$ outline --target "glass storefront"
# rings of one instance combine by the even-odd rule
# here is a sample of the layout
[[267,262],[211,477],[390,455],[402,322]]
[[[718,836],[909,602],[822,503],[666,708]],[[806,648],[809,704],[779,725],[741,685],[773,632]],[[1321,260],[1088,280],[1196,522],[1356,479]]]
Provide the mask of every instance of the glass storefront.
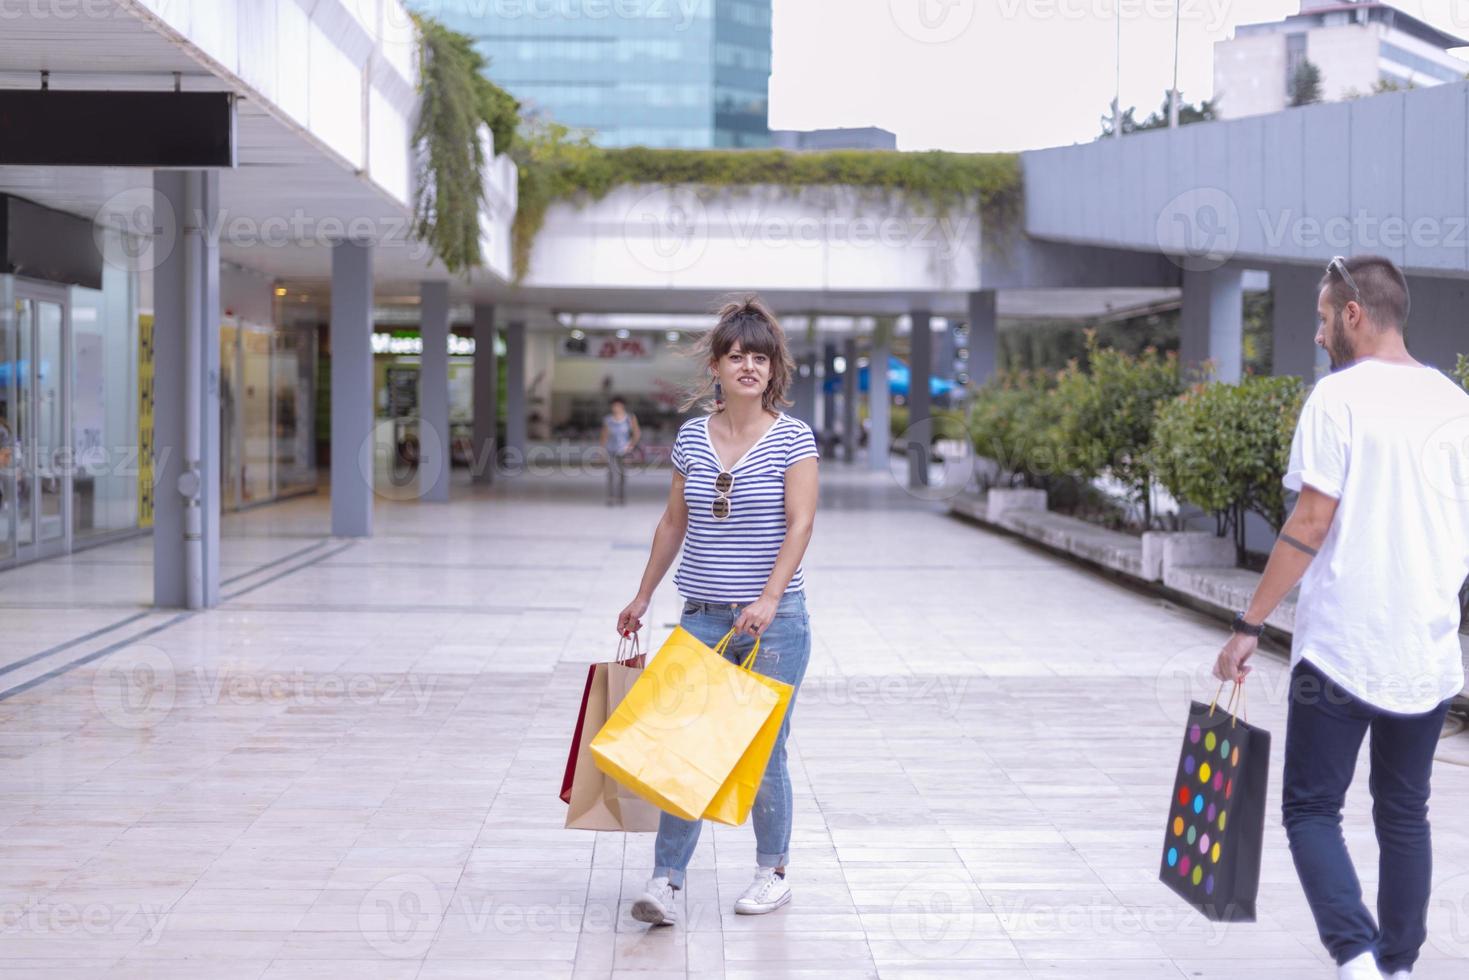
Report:
[[69,544],[68,497],[72,476],[67,414],[69,408],[67,375],[69,329],[66,291],[61,287],[8,277],[3,289],[7,317],[4,356],[0,363],[0,382],[3,386],[0,445],[4,464],[0,511],[5,523],[3,554],[7,561],[23,561],[63,553]]
[[235,510],[317,488],[317,473],[312,425],[315,404],[316,336],[314,329],[257,324],[227,317],[221,327],[221,478],[224,510]]
[[13,561],[16,549],[14,528],[16,505],[15,493],[16,459],[14,432],[15,416],[15,384],[17,371],[15,361],[15,303],[12,293],[13,278],[0,275],[0,568]]
[[[392,420],[392,426],[379,425],[376,430],[381,438],[391,438],[396,444],[392,451],[394,457],[405,462],[416,461],[418,438],[418,400],[421,359],[418,353],[394,353],[393,349],[421,350],[421,338],[417,330],[394,330],[392,334],[375,334],[374,374],[375,378],[375,416],[379,421]],[[456,465],[470,465],[473,412],[473,356],[468,353],[452,353],[449,359],[448,376],[449,416],[452,463]],[[450,344],[464,344],[463,350],[469,350],[467,339],[455,336]],[[499,362],[502,392],[504,365],[503,358]]]
[[[152,454],[151,315],[139,309],[146,301],[147,282],[125,266],[104,261],[98,290],[0,274],[0,568],[81,548],[151,527]],[[220,325],[220,433],[222,510],[234,510],[317,488],[314,422],[316,408],[317,330],[314,324],[282,327],[229,316]],[[261,320],[274,317],[268,301],[258,307]],[[126,253],[119,242],[107,242],[115,251]]]
[[64,553],[77,546],[137,529],[139,523],[138,332],[135,276],[126,270],[104,265],[101,289],[68,286],[0,275],[0,566]]
[[138,355],[139,335],[134,276],[109,264],[104,267],[102,290],[73,287],[70,291],[72,342],[71,396],[73,469],[72,480],[72,524],[74,543],[138,527],[139,519],[138,457],[141,451],[138,423]]

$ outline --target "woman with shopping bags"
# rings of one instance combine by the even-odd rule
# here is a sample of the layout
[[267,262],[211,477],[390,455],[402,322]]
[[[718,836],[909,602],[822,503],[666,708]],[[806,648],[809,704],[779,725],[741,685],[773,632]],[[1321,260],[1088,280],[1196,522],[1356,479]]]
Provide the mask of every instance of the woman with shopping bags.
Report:
[[[809,425],[781,412],[795,370],[782,330],[771,311],[754,297],[722,307],[716,324],[696,345],[702,377],[683,408],[702,403],[707,411],[681,426],[672,451],[673,484],[636,597],[619,614],[617,628],[621,634],[639,629],[653,593],[683,548],[674,580],[683,599],[681,626],[711,648],[733,629],[736,635],[721,651],[732,663],[741,663],[753,649],[755,672],[799,688],[811,651],[801,561],[811,538],[818,494],[817,445]],[[792,708],[788,707],[752,808],[757,854],[755,879],[735,904],[737,914],[761,914],[779,909],[792,898],[785,876],[792,823],[792,791],[785,750]],[[676,901],[703,824],[663,812],[655,844],[653,877],[632,908],[633,918],[654,925],[671,925],[677,922]]]

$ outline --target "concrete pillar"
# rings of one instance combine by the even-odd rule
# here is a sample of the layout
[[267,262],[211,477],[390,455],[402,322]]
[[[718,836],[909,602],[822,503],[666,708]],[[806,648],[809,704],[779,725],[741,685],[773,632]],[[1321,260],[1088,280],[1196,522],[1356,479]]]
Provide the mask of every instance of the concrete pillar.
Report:
[[155,191],[171,205],[177,244],[154,270],[154,449],[157,454],[153,541],[154,606],[170,608],[206,608],[219,603],[220,449],[220,342],[219,246],[213,230],[219,227],[218,173],[211,171],[159,171],[154,174]]
[[1469,307],[1469,282],[1446,277],[1413,275],[1408,277],[1410,308],[1405,333],[1405,339],[1409,350],[1416,359],[1446,372],[1453,372],[1459,353],[1469,353],[1463,326],[1463,311]]
[[1185,371],[1197,370],[1207,362],[1213,361],[1215,379],[1231,383],[1238,382],[1243,372],[1243,305],[1242,271],[1228,267],[1205,272],[1184,271],[1180,323],[1180,361]]
[[494,481],[497,423],[497,393],[498,367],[495,347],[496,331],[494,319],[495,309],[492,304],[476,304],[474,308],[473,331],[475,350],[473,365],[473,399],[472,474],[474,482],[488,484]]
[[817,377],[815,353],[810,351],[804,351],[795,355],[796,375],[793,381],[790,396],[793,402],[790,413],[814,429],[816,425]]
[[970,381],[976,385],[982,385],[994,378],[998,370],[997,293],[994,289],[971,292],[968,297],[968,362]]
[[345,241],[333,246],[332,261],[330,338],[331,354],[331,452],[330,456],[331,534],[338,537],[370,537],[372,532],[374,451],[373,358],[371,343],[373,290],[372,245]]
[[515,465],[523,468],[527,446],[527,365],[526,324],[523,320],[509,322],[506,331],[507,361],[506,384],[507,423],[506,446]]
[[860,437],[860,424],[858,414],[858,346],[856,338],[852,336],[845,340],[843,355],[845,363],[845,369],[842,375],[842,459],[849,464],[855,461],[858,441]]
[[451,471],[448,380],[449,284],[443,281],[425,281],[420,284],[420,329],[422,344],[419,378],[419,454],[418,473],[420,499],[432,502],[448,502]]
[[823,374],[821,388],[822,420],[822,434],[821,439],[823,455],[829,455],[836,443],[837,419],[837,374],[836,367],[837,347],[834,341],[826,341],[823,346]]
[[1329,364],[1329,356],[1315,342],[1317,327],[1317,305],[1322,271],[1309,267],[1279,267],[1271,270],[1272,314],[1272,373],[1276,375],[1295,375],[1303,378],[1309,383],[1314,382]]
[[932,341],[931,316],[928,311],[916,311],[911,314],[910,365],[908,404],[909,410],[909,432],[917,438],[910,438],[906,450],[909,463],[908,485],[912,488],[922,488],[928,485],[929,438],[932,434],[930,380],[932,373]]
[[880,344],[875,337],[869,358],[869,385],[868,398],[869,414],[868,437],[868,458],[870,470],[888,471],[891,442],[890,423],[890,391],[888,373],[888,364],[891,352],[890,343],[886,340]]

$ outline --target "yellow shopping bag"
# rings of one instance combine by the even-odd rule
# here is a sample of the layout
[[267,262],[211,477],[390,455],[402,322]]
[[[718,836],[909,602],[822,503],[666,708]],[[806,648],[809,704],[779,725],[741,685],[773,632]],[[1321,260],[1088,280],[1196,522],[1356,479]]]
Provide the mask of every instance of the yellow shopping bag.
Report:
[[[732,825],[740,825],[746,820],[764,776],[775,742],[785,718],[795,688],[791,685],[751,671],[759,645],[759,639],[741,665],[741,669],[749,671],[752,678],[776,693],[778,701],[764,724],[703,814],[705,819]],[[733,635],[731,630],[715,649],[722,655]]]
[[[782,700],[772,681],[751,671],[759,641],[741,666],[733,665],[681,627],[677,627],[591,742],[591,752],[598,768],[661,809],[688,820],[701,818],[742,763]],[[730,815],[731,806],[721,801],[718,820]],[[732,629],[717,647],[722,651],[734,635]],[[742,795],[738,788],[732,791],[735,812]]]

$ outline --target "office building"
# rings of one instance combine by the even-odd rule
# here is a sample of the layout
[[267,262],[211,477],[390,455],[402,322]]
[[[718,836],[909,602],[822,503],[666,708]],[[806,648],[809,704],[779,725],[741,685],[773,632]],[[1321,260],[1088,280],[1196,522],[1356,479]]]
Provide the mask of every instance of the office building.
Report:
[[491,77],[524,103],[528,111],[589,132],[598,145],[703,148],[768,147],[768,93],[771,62],[771,0],[700,0],[666,3],[643,0],[614,4],[575,0],[554,4],[465,0],[439,0],[429,11],[450,27],[470,36],[489,61]]
[[772,145],[782,149],[815,151],[848,149],[859,150],[897,150],[896,134],[878,127],[857,127],[853,128],[832,128],[807,131],[785,130],[772,130]]
[[1372,94],[1381,85],[1422,88],[1465,79],[1469,64],[1449,52],[1469,45],[1469,41],[1453,36],[1390,4],[1365,0],[1302,0],[1300,12],[1277,22],[1238,26],[1233,37],[1215,45],[1215,94],[1221,118],[1236,118],[1278,111],[1290,105],[1292,79],[1300,65],[1307,60],[1320,69],[1322,100],[1333,101]]

